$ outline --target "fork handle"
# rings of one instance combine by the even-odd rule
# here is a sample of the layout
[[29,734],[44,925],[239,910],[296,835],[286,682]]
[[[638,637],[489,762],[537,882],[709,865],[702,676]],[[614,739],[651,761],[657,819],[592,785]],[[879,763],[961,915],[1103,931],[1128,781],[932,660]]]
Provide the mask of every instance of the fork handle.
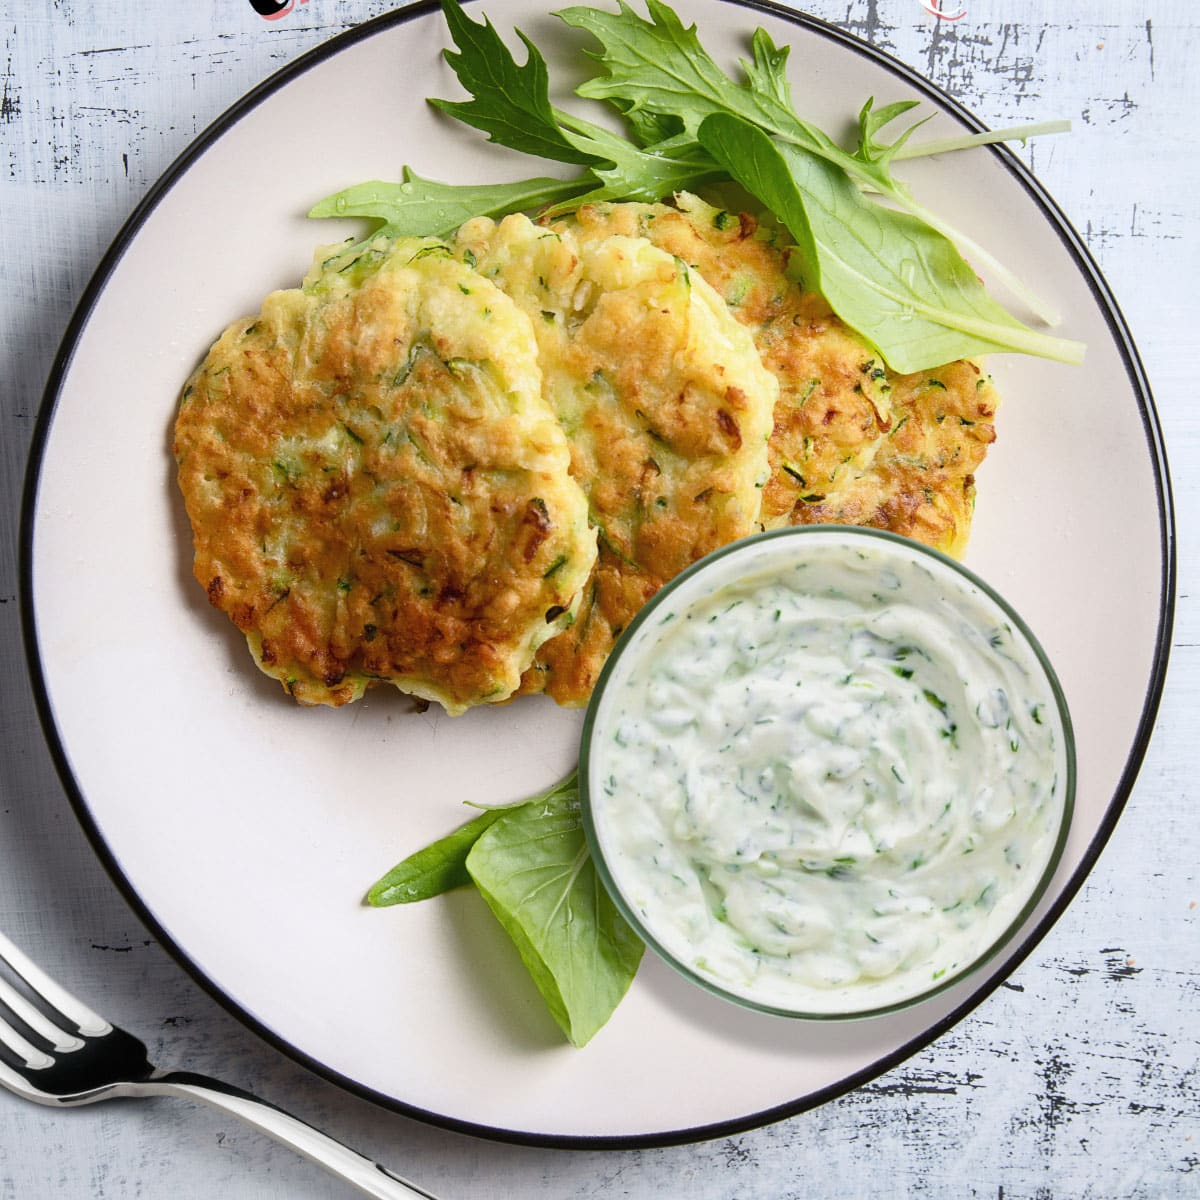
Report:
[[124,1087],[126,1094],[176,1096],[203,1103],[234,1115],[266,1135],[287,1146],[351,1184],[364,1194],[379,1200],[438,1200],[434,1195],[404,1180],[384,1167],[288,1113],[248,1093],[217,1080],[193,1073],[176,1071],[158,1074],[145,1081]]

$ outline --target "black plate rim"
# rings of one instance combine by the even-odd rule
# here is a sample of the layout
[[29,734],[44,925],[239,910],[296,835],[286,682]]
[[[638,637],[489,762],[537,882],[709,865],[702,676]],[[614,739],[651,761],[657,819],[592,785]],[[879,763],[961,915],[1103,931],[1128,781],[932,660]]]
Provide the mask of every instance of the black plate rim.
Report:
[[[980,985],[962,1004],[914,1038],[836,1084],[790,1102],[711,1124],[625,1135],[566,1135],[507,1129],[467,1121],[405,1103],[335,1071],[266,1027],[208,978],[147,908],[106,844],[73,772],[55,723],[39,649],[33,598],[33,540],[40,473],[59,395],[78,344],[107,282],[156,206],[201,155],[258,104],[293,79],[359,41],[439,10],[438,0],[419,0],[342,32],[278,70],[232,105],[185,148],[138,204],[99,263],[68,324],[48,378],[31,443],[22,498],[19,537],[19,594],[23,641],[35,703],[49,751],[71,806],[92,846],[120,893],[154,936],[205,992],[259,1037],[297,1063],[352,1094],[403,1115],[448,1130],[503,1142],[543,1148],[628,1150],[679,1145],[731,1136],[807,1112],[854,1090],[915,1055],[961,1021],[1002,985],[1050,931],[1088,877],[1126,806],[1147,751],[1164,688],[1173,626],[1177,570],[1174,507],[1163,434],[1146,373],[1123,314],[1084,241],[1042,185],[1006,145],[987,146],[1024,188],[1065,244],[1104,315],[1138,401],[1155,478],[1161,554],[1160,595],[1155,651],[1140,718],[1122,774],[1103,821],[1059,897],[1013,953],[1003,969]],[[986,126],[961,104],[895,57],[826,21],[767,0],[713,0],[773,17],[825,38],[881,66],[977,131]]]

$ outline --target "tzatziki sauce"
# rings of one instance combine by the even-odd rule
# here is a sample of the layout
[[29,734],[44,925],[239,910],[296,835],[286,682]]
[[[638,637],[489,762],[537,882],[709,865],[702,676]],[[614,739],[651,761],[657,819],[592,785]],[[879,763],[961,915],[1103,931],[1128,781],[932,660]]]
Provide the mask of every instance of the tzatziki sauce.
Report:
[[860,1015],[888,1009],[949,985],[1016,930],[1047,881],[1060,852],[1073,792],[1073,759],[1066,710],[1049,666],[1011,610],[949,560],[889,534],[814,526],[750,539],[715,555],[656,598],[618,648],[594,701],[585,738],[586,820],[602,873],[634,926],[668,959],[718,992],[771,1011],[810,1016]]

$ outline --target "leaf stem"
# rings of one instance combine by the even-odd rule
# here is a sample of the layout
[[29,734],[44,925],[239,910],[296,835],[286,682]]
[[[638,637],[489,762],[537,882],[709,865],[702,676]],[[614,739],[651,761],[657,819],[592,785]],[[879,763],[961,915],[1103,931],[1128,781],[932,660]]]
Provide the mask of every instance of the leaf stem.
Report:
[[894,161],[918,158],[952,152],[984,145],[1016,140],[1026,141],[1029,137],[1068,132],[1073,128],[1070,120],[1061,119],[1020,126],[1015,126],[968,135],[962,135],[915,144],[905,144],[892,156]]

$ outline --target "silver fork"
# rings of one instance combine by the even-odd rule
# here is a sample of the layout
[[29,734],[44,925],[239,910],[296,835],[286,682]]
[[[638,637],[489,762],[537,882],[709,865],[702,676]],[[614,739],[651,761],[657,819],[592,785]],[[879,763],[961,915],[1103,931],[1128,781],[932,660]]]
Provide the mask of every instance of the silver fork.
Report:
[[0,932],[0,959],[28,992],[23,992],[0,973],[0,1083],[24,1098],[56,1108],[94,1103],[112,1098],[174,1096],[202,1102],[236,1116],[378,1200],[438,1199],[304,1122],[246,1092],[210,1078],[189,1072],[157,1070],[147,1059],[146,1047],[131,1035],[105,1021],[41,971],[22,951]]

